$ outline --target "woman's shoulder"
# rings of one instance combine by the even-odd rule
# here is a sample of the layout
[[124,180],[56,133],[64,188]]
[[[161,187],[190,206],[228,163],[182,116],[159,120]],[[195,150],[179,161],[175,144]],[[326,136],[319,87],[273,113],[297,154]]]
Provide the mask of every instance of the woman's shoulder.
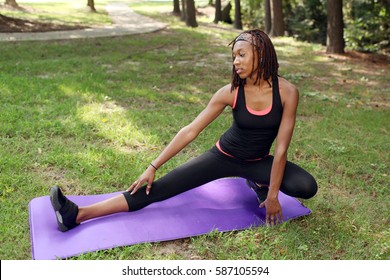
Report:
[[216,92],[214,97],[221,101],[227,105],[232,105],[234,101],[235,95],[235,90],[232,91],[232,89],[231,84],[226,84],[226,85],[222,87]]
[[290,82],[286,79],[282,77],[278,77],[279,84],[279,88],[284,91],[288,93],[290,93],[289,92],[293,94],[294,92],[297,93],[298,91],[297,87],[292,83]]
[[280,95],[283,106],[283,107],[289,104],[294,107],[296,107],[298,103],[299,97],[299,92],[296,86],[283,77],[278,77]]
[[296,86],[290,82],[286,79],[282,77],[278,77],[279,87],[280,94],[282,98],[282,99],[286,100],[287,99],[297,99],[299,96],[299,92]]
[[231,97],[236,91],[236,89],[232,88],[231,84],[226,84],[226,85],[220,88],[216,93],[218,95],[227,97]]
[[235,89],[232,90],[232,86],[231,84],[227,84],[225,85],[219,89],[219,92],[221,92],[225,94],[232,93],[236,92],[235,91]]

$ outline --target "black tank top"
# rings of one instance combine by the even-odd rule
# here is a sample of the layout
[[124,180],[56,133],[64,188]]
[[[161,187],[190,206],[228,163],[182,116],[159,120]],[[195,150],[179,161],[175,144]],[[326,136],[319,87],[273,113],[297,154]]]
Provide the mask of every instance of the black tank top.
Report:
[[221,137],[217,143],[217,148],[223,153],[229,156],[242,160],[258,160],[268,155],[273,142],[277,135],[282,117],[283,109],[279,91],[278,77],[272,79],[272,104],[270,108],[260,112],[252,111],[246,104],[245,97],[244,86],[240,86],[234,103],[232,108],[233,120],[233,124]]

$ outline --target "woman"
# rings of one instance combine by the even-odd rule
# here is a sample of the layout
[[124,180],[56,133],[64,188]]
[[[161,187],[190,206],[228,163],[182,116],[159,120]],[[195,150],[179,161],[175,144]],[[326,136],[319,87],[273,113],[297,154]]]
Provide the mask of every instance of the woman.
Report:
[[[216,92],[205,109],[188,125],[181,129],[159,156],[150,164],[142,175],[125,192],[107,200],[85,207],[79,207],[64,196],[58,187],[52,187],[50,196],[60,230],[66,231],[75,227],[86,220],[120,212],[138,210],[152,203],[166,199],[219,178],[236,176],[246,178],[249,186],[256,192],[261,207],[266,207],[266,223],[272,225],[282,220],[282,212],[278,197],[279,190],[291,196],[309,199],[317,193],[317,184],[313,177],[303,169],[292,163],[287,161],[287,152],[293,133],[298,102],[298,91],[295,86],[278,76],[278,63],[273,44],[267,35],[259,30],[250,30],[240,34],[231,42],[233,59],[233,70],[231,83],[226,85]],[[198,157],[177,168],[155,181],[155,173],[161,166],[189,144],[214,120],[222,113],[227,105],[232,108],[234,122],[231,127],[221,137],[214,147]],[[275,138],[276,140],[274,156],[268,154]]]

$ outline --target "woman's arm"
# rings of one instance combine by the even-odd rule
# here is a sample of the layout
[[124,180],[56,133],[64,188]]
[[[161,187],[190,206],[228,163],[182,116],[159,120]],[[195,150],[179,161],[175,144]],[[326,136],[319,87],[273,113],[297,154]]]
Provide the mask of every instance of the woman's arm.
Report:
[[149,194],[153,180],[154,182],[155,171],[178,153],[190,143],[214,120],[221,114],[226,106],[232,105],[234,96],[230,91],[230,85],[226,85],[215,93],[206,107],[190,124],[181,129],[161,153],[152,163],[146,170],[139,178],[139,179],[132,184],[128,190],[133,194],[145,183],[147,183],[146,193]]
[[280,186],[283,178],[287,157],[287,152],[293,133],[295,123],[297,106],[298,106],[299,94],[295,86],[294,86],[283,79],[279,79],[281,87],[280,90],[283,106],[283,114],[277,137],[275,148],[274,158],[271,171],[270,184],[267,199],[259,207],[266,207],[266,223],[273,225],[277,220],[282,221],[282,212],[278,197]]

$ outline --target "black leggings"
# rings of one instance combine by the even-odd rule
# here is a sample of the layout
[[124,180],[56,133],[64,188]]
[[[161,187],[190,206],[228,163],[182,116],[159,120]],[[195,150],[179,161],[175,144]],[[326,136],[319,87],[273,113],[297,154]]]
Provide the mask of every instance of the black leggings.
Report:
[[[145,193],[144,186],[133,195],[128,192],[123,192],[129,207],[129,211],[135,211],[155,202],[164,200],[204,184],[220,178],[231,177],[240,177],[251,180],[258,183],[268,185],[270,181],[271,168],[273,160],[273,156],[268,156],[261,160],[257,161],[239,161],[223,154],[215,147],[199,156],[176,168],[154,182],[149,195]],[[283,178],[280,189],[284,193],[291,196],[307,199],[313,197],[317,191],[317,184],[313,176],[298,166],[288,161],[287,161]]]

